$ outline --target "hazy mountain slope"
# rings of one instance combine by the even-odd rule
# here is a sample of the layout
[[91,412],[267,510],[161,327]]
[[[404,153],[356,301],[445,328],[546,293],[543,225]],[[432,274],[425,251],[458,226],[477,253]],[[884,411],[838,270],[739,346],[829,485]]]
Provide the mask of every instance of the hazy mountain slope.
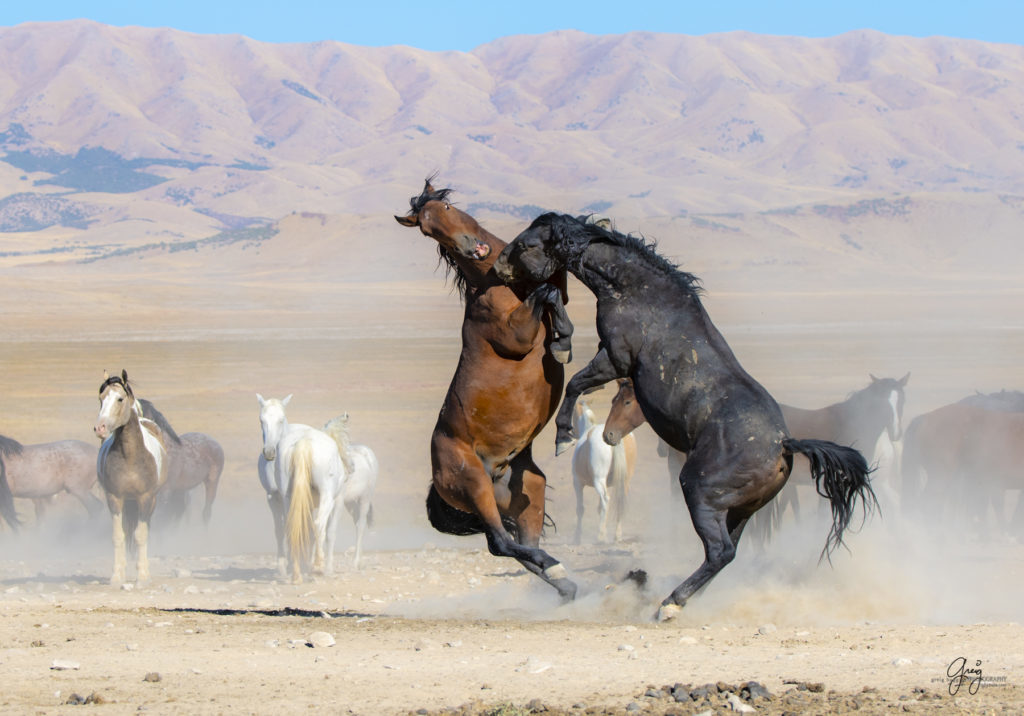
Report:
[[604,212],[625,217],[677,217],[706,212],[760,212],[816,203],[847,204],[901,194],[938,193],[972,213],[971,193],[1024,196],[1024,47],[939,38],[915,39],[862,31],[818,40],[733,33],[700,37],[641,33],[597,37],[571,31],[503,38],[468,53],[433,53],[406,47],[370,48],[330,42],[274,45],[235,36],[201,36],[168,29],[118,28],[79,21],[0,27],[0,160],[0,242],[46,250],[83,239],[115,247],[198,238],[273,221],[292,212],[371,215],[401,212],[424,175],[436,170],[459,190],[460,201],[486,214],[524,220],[541,208]]

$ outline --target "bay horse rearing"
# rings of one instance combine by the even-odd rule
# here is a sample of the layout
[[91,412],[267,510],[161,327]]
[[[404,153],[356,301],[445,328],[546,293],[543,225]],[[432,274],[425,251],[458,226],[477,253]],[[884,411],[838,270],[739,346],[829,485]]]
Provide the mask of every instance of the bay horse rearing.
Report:
[[567,268],[597,296],[598,352],[589,364],[570,379],[557,419],[556,453],[573,444],[572,410],[580,394],[619,377],[630,377],[643,414],[656,433],[674,448],[687,454],[679,479],[693,524],[705,548],[705,562],[662,602],[657,618],[670,619],[735,556],[738,541],[751,515],[773,498],[788,480],[795,452],[808,456],[817,489],[831,503],[833,522],[822,556],[840,544],[859,496],[866,513],[876,504],[866,461],[857,450],[821,440],[796,440],[788,436],[779,406],[769,393],[744,370],[702,306],[697,277],[679,270],[641,239],[609,230],[572,216],[550,213],[540,216],[505,249],[495,263],[495,272],[509,283],[524,281],[537,283]]
[[117,585],[125,581],[126,547],[137,549],[137,581],[144,584],[149,578],[148,555],[147,550],[149,525],[156,503],[157,494],[167,477],[167,452],[162,431],[156,423],[141,416],[125,370],[120,376],[105,376],[99,390],[100,408],[94,428],[95,435],[103,440],[97,459],[97,477],[104,490],[113,523],[114,565],[111,583]]
[[513,558],[556,589],[564,601],[574,599],[577,588],[562,565],[538,546],[544,524],[546,478],[532,457],[532,443],[556,410],[564,382],[564,363],[569,360],[572,325],[564,309],[566,278],[564,270],[526,287],[509,288],[492,272],[492,264],[506,244],[448,201],[451,189],[435,189],[428,178],[421,194],[412,198],[408,215],[394,217],[403,226],[415,227],[438,243],[439,259],[445,263],[465,304],[460,358],[431,437],[432,482],[427,499],[428,518],[437,531],[456,535],[485,534],[492,555]]

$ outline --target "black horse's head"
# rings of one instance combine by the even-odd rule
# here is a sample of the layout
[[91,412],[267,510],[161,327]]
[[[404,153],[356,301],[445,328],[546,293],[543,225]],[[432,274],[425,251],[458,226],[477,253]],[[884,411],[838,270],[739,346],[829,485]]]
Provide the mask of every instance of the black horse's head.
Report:
[[503,249],[494,265],[495,272],[505,283],[528,282],[539,283],[547,280],[557,272],[571,266],[573,261],[593,238],[586,229],[590,226],[585,219],[553,213],[546,213],[536,218],[529,227],[518,235],[515,240]]

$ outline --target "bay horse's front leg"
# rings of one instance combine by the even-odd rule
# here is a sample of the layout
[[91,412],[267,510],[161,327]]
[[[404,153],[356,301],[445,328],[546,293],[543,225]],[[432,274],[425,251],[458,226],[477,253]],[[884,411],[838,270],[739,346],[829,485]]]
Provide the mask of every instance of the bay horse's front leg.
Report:
[[561,454],[573,445],[579,436],[575,435],[572,423],[575,405],[580,395],[622,376],[615,369],[605,348],[601,347],[588,365],[575,374],[567,384],[564,397],[556,418],[556,456]]

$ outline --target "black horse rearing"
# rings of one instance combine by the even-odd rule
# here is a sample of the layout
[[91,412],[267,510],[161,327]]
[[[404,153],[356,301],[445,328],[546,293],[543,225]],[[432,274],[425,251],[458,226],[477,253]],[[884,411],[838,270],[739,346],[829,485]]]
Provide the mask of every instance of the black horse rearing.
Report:
[[692,520],[705,548],[705,562],[664,600],[658,617],[667,620],[734,558],[737,544],[749,518],[776,495],[789,477],[794,452],[808,456],[818,492],[832,503],[833,525],[823,552],[827,556],[841,541],[859,495],[866,511],[876,505],[866,462],[856,450],[824,441],[790,439],[778,404],[765,389],[744,370],[700,303],[698,279],[676,268],[641,239],[605,229],[568,215],[544,214],[500,253],[494,269],[505,281],[542,281],[560,268],[567,268],[596,295],[599,349],[592,361],[569,381],[557,419],[556,452],[563,452],[573,441],[571,414],[580,394],[616,378],[631,377],[640,406],[655,432],[673,447],[688,454],[679,478]]

